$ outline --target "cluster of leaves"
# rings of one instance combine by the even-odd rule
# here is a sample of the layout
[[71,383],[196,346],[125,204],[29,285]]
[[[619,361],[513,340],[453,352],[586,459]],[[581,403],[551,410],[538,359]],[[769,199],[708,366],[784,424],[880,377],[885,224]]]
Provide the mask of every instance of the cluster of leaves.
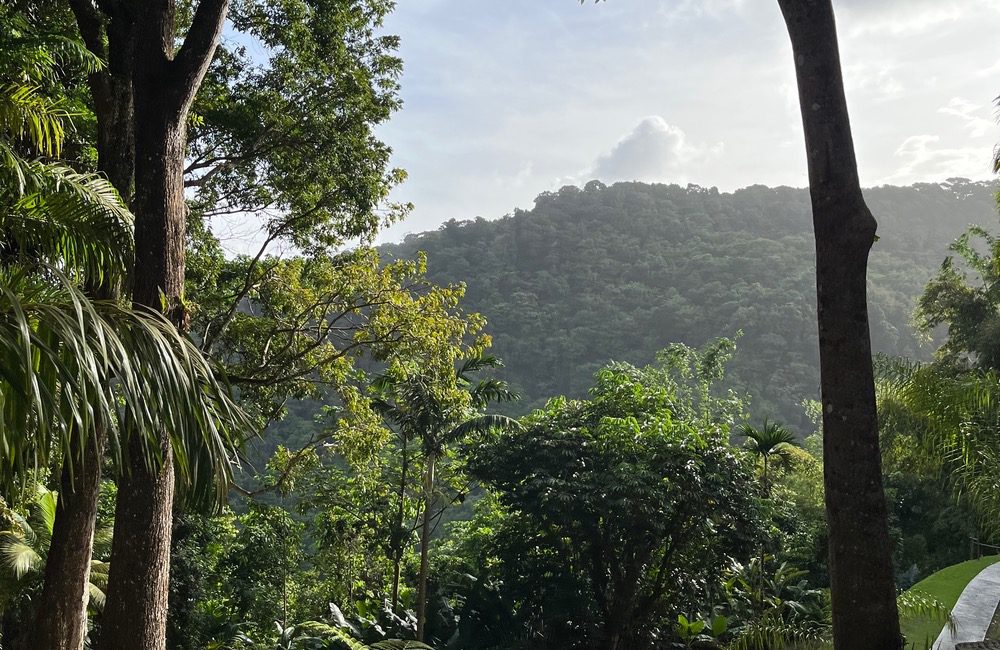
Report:
[[[267,235],[262,247],[282,239],[311,254],[330,251],[358,238],[370,242],[381,225],[401,218],[410,207],[388,201],[389,190],[406,177],[403,171],[389,166],[391,150],[374,135],[374,127],[388,119],[400,105],[398,79],[403,65],[395,53],[399,38],[382,32],[382,21],[395,4],[388,0],[241,0],[233,3],[229,21],[242,38],[223,41],[194,104],[185,183],[195,191],[194,212],[203,216],[253,215],[263,224]],[[248,41],[258,46],[250,52]]]
[[[481,334],[484,320],[459,308],[464,286],[435,286],[425,278],[426,260],[422,257],[383,264],[374,249],[362,248],[332,256],[299,257],[225,258],[217,239],[206,230],[192,230],[193,254],[189,263],[187,295],[193,311],[192,330],[200,340],[201,350],[224,363],[230,381],[241,390],[241,404],[268,424],[284,417],[289,400],[325,400],[327,425],[281,442],[288,448],[301,448],[336,438],[343,454],[367,459],[384,436],[381,420],[372,410],[364,392],[372,370],[379,367],[393,376],[405,376],[418,367],[431,376],[450,377],[456,359],[483,350],[491,340]],[[275,443],[257,454],[266,459]]]
[[[690,409],[702,416],[705,412],[676,390],[677,381],[663,381],[669,371],[660,366],[644,370],[618,363],[599,372],[588,402],[557,399],[523,419],[524,431],[505,433],[474,450],[469,470],[493,492],[501,509],[488,545],[496,559],[485,564],[480,579],[494,585],[498,602],[506,604],[523,638],[551,644],[531,647],[643,648],[671,638],[676,616],[710,600],[721,582],[721,570],[749,557],[760,529],[755,481],[744,456],[710,423],[727,417],[713,411],[708,419],[685,417]],[[698,355],[704,368],[713,351]]]

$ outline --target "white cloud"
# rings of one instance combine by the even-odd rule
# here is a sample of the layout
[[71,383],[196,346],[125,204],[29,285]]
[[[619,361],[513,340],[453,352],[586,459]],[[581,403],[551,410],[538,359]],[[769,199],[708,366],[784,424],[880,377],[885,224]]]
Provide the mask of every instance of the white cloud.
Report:
[[974,179],[983,179],[991,177],[992,147],[988,146],[958,147],[938,147],[941,140],[940,136],[923,134],[907,137],[893,155],[905,162],[880,183],[909,183],[923,181],[938,181],[951,177],[970,177]]
[[529,184],[532,180],[535,172],[533,161],[527,161],[520,166],[514,173],[506,173],[496,172],[493,177],[494,184],[500,187],[517,188],[522,188]]
[[977,77],[985,77],[997,75],[1000,71],[1000,59],[992,65],[986,68],[979,70],[976,74]]
[[658,9],[658,14],[669,21],[695,19],[707,16],[713,18],[719,18],[731,12],[742,10],[746,0],[673,0],[666,3],[661,3]]
[[606,153],[599,156],[589,170],[584,173],[585,178],[597,178],[606,182],[621,181],[671,182],[684,182],[694,168],[721,155],[724,146],[720,143],[712,146],[690,144],[683,129],[669,123],[659,115],[643,118],[629,133],[625,135]]
[[976,138],[986,135],[994,126],[994,122],[982,116],[985,107],[960,97],[953,97],[946,106],[938,109],[939,113],[957,117],[965,121],[965,127],[968,131],[970,136]]

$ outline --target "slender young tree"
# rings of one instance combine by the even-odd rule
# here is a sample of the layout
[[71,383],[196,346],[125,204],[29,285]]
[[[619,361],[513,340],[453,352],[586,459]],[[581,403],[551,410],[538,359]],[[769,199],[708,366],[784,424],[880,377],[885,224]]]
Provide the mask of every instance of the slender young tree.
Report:
[[829,539],[831,591],[834,640],[837,650],[892,650],[901,646],[885,497],[883,487],[866,290],[867,257],[875,240],[876,222],[862,197],[843,83],[834,13],[831,0],[778,0],[792,42],[805,139],[816,246],[818,317],[824,437],[824,480]]
[[761,484],[766,495],[770,495],[771,486],[769,478],[769,469],[772,462],[778,462],[787,461],[792,447],[798,446],[794,434],[786,428],[775,422],[769,422],[766,418],[759,428],[749,424],[741,425],[736,434],[745,438],[745,447],[752,454],[762,460]]
[[[472,383],[470,375],[483,369],[501,367],[500,359],[490,356],[476,356],[460,364],[453,378],[454,386],[436,384],[434,378],[418,375],[398,380],[382,377],[377,384],[392,397],[387,400],[379,400],[376,406],[383,416],[395,423],[405,446],[408,440],[420,439],[424,460],[420,533],[420,566],[418,576],[417,613],[417,641],[424,641],[426,634],[429,564],[429,548],[437,494],[437,463],[444,454],[446,446],[472,434],[482,434],[492,429],[517,430],[521,427],[514,419],[500,415],[476,415],[474,411],[490,404],[517,400],[519,395],[509,390],[505,382],[491,378]],[[398,568],[394,573],[393,596],[398,599]],[[467,393],[464,399],[454,399],[462,393]]]

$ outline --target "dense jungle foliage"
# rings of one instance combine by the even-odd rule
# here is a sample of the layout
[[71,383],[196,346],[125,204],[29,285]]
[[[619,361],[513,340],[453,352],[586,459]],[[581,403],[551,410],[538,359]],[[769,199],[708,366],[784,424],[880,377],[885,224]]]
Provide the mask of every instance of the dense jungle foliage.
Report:
[[[824,435],[818,390],[811,230],[806,190],[755,186],[729,194],[694,186],[589,183],[538,196],[534,208],[493,221],[456,222],[376,248],[380,228],[404,217],[410,206],[388,198],[404,175],[376,131],[400,106],[398,38],[382,33],[389,0],[253,0],[150,3],[137,13],[114,1],[17,1],[0,6],[0,646],[12,650],[665,650],[669,649],[786,650],[831,646],[830,543],[824,509]],[[870,272],[881,459],[895,574],[887,575],[888,595],[969,556],[969,540],[1000,541],[1000,411],[1000,239],[994,235],[994,184],[952,179],[935,184],[870,189],[867,198],[882,225]],[[235,214],[257,219],[257,254],[227,255],[213,220]],[[898,596],[898,610],[944,626],[948,612],[930,595],[910,592]]]
[[[487,317],[495,353],[507,362],[502,374],[524,397],[515,410],[520,414],[541,405],[550,394],[584,395],[593,373],[610,360],[644,363],[669,342],[684,342],[695,346],[742,329],[741,350],[730,371],[734,383],[754,396],[754,410],[805,430],[800,401],[818,397],[818,353],[816,337],[812,226],[806,190],[753,186],[729,194],[703,187],[620,183],[608,187],[597,181],[538,196],[533,210],[521,210],[499,220],[450,221],[434,232],[409,235],[402,243],[382,246],[387,255],[405,257],[424,250],[429,257],[428,277],[439,283],[466,282],[465,306]],[[953,179],[943,183],[866,189],[866,198],[879,223],[878,238],[869,262],[869,295],[873,345],[876,352],[927,360],[933,348],[910,325],[917,295],[942,263],[946,247],[972,223],[990,227],[996,222],[993,184]]]

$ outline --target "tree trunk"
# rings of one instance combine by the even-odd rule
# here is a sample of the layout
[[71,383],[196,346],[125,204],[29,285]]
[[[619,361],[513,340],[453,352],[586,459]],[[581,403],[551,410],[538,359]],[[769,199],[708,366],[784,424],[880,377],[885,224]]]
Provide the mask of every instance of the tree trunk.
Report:
[[398,614],[400,581],[401,575],[401,566],[404,548],[404,540],[402,535],[405,512],[405,491],[408,467],[408,454],[407,441],[404,435],[402,439],[402,453],[400,483],[397,496],[398,500],[396,526],[398,538],[396,546],[393,550],[394,555],[393,559],[394,563],[391,593],[391,610],[394,614]]
[[838,650],[889,650],[901,647],[885,498],[883,489],[866,295],[867,258],[875,238],[876,222],[862,198],[842,79],[832,0],[779,0],[793,47],[806,146],[816,246],[818,317],[824,437],[824,477],[830,553],[830,567],[834,644]]
[[43,590],[37,602],[34,632],[29,640],[32,650],[83,650],[87,630],[87,607],[89,599],[89,582],[104,438],[104,427],[96,427],[88,440],[84,440],[78,430],[71,441],[70,453],[64,458],[58,502],[45,569]]
[[425,474],[424,491],[424,508],[421,533],[421,551],[418,584],[417,623],[417,641],[424,641],[427,613],[429,558],[430,526],[434,487],[436,458],[435,454],[429,454],[427,460],[427,466]]
[[69,0],[83,41],[92,53],[106,61],[106,67],[89,75],[88,82],[92,97],[97,124],[98,169],[105,174],[127,205],[131,204],[134,175],[134,142],[132,68],[135,51],[133,18],[126,7],[118,7],[115,15],[102,15],[91,0]]
[[[77,433],[71,441],[70,453],[64,458],[59,497],[45,570],[43,588],[36,605],[36,621],[29,645],[36,650],[82,650],[87,634],[87,609],[89,598],[89,583],[106,428],[99,423],[86,441]],[[105,29],[115,33],[114,47],[108,48],[102,37],[104,26],[93,6],[84,0],[73,0],[71,4],[87,47],[109,63],[106,69],[89,75],[89,84],[94,98],[98,137],[98,166],[105,174],[127,204],[131,198],[133,153],[131,75],[127,71],[131,63],[131,39],[123,37],[123,21],[110,21]],[[103,299],[114,299],[118,288],[106,284],[99,286],[88,279],[88,294]]]
[[[102,642],[107,650],[125,650],[130,647],[151,650],[165,648],[174,486],[174,476],[169,431],[156,432],[162,462],[159,467],[148,467],[145,447],[148,443],[144,432],[132,432],[128,444],[128,457],[119,483],[108,589],[108,599],[102,625]],[[184,231],[185,211],[182,176],[184,145],[184,131],[178,115],[170,115],[164,108],[152,105],[147,94],[137,92],[144,86],[136,77],[135,237],[136,269],[133,280],[133,304],[160,310],[165,300],[169,317],[176,325],[183,326]]]
[[118,492],[106,607],[102,619],[102,647],[111,650],[141,649],[154,650],[166,648],[166,627],[173,493],[174,488],[172,459],[168,440],[160,445],[165,460],[157,470],[146,467],[142,445],[137,436],[130,441],[127,466],[118,482]]
[[[183,298],[186,215],[183,181],[187,113],[215,51],[228,7],[228,0],[200,0],[181,48],[174,57],[175,0],[150,0],[134,13],[125,14],[117,2],[107,20],[122,21],[119,31],[108,29],[109,47],[115,35],[132,43],[132,59],[128,79],[132,89],[132,132],[134,139],[134,170],[135,258],[132,293],[133,305],[161,310],[182,330],[187,324]],[[134,431],[128,443],[128,456],[119,485],[107,602],[103,620],[101,644],[107,650],[160,650],[166,647],[166,624],[174,485],[174,476],[169,431],[154,432],[162,463],[150,468],[144,450],[149,438]]]

